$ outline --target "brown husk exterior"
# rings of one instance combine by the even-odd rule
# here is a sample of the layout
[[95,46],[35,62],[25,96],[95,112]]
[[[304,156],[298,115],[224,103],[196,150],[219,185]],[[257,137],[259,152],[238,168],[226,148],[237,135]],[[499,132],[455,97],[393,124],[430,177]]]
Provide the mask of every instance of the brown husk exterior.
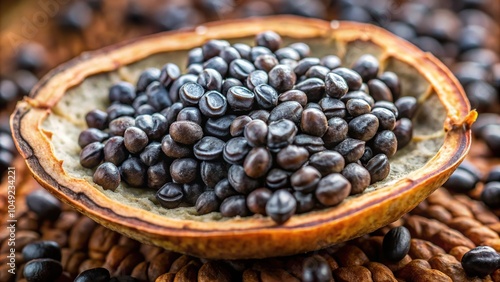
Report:
[[[38,182],[54,195],[103,225],[140,241],[153,244],[176,251],[200,257],[233,259],[242,258],[259,258],[295,254],[318,249],[368,233],[397,219],[408,212],[444,182],[464,158],[471,144],[470,127],[477,113],[469,112],[470,106],[460,85],[448,69],[431,54],[422,52],[410,44],[377,27],[349,22],[329,22],[285,16],[259,19],[241,20],[209,24],[194,30],[160,34],[84,54],[49,73],[33,90],[30,97],[19,103],[11,118],[11,125],[16,144]],[[294,217],[285,224],[277,225],[268,218],[249,217],[235,223],[179,221],[114,202],[84,180],[78,181],[69,178],[65,173],[60,162],[53,154],[50,142],[50,134],[41,129],[41,123],[69,88],[79,84],[88,76],[98,73],[112,71],[156,53],[191,48],[213,38],[227,39],[253,35],[264,30],[274,30],[283,35],[299,39],[305,37],[327,37],[344,42],[359,40],[372,42],[396,58],[417,68],[433,87],[448,113],[444,126],[446,132],[445,141],[439,152],[426,166],[387,188],[382,188],[342,203],[334,208]]]

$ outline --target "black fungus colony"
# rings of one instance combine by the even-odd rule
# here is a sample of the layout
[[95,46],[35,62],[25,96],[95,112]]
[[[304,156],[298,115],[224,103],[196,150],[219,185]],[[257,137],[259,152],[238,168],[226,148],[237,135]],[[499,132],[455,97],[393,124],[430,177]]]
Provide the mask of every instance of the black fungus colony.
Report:
[[394,72],[379,72],[379,61],[370,54],[363,55],[349,68],[342,66],[342,62],[335,54],[320,58],[310,57],[310,47],[304,43],[294,43],[282,48],[282,38],[274,32],[268,31],[255,36],[255,46],[238,43],[232,45],[224,40],[210,40],[202,46],[189,51],[187,68],[184,75],[176,64],[168,63],[161,69],[149,68],[142,72],[135,86],[125,81],[114,84],[109,90],[110,106],[104,111],[95,108],[86,115],[87,129],[81,132],[78,142],[81,147],[80,162],[83,167],[94,169],[93,181],[105,189],[114,190],[123,180],[127,187],[156,190],[157,204],[169,209],[194,205],[199,215],[219,211],[224,217],[248,216],[254,214],[267,215],[280,225],[296,214],[337,205],[350,195],[361,193],[371,184],[385,179],[390,171],[389,158],[411,141],[413,128],[411,119],[417,108],[416,98],[408,96],[401,97],[400,80]]

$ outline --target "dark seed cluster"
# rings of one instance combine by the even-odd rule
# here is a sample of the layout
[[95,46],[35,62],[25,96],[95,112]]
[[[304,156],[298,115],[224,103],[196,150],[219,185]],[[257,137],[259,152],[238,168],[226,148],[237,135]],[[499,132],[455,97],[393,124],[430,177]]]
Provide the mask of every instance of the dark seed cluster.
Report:
[[412,139],[412,119],[417,108],[417,100],[412,97],[401,97],[399,76],[391,72],[380,72],[378,60],[373,55],[363,55],[353,64],[352,69],[341,66],[341,59],[332,55],[321,58],[310,57],[310,47],[302,42],[283,47],[281,37],[273,31],[259,33],[255,39],[256,45],[232,44],[222,40],[210,40],[202,46],[191,50],[188,55],[187,74],[182,74],[178,66],[168,63],[162,69],[150,68],[142,72],[135,86],[127,82],[119,82],[109,89],[110,106],[104,111],[95,109],[85,116],[89,128],[80,133],[78,142],[82,149],[79,161],[83,167],[95,169],[93,180],[105,189],[114,190],[122,180],[131,187],[157,189],[156,198],[161,207],[172,209],[181,206],[195,206],[200,215],[219,210],[225,217],[244,216],[255,214],[269,215],[276,223],[284,223],[294,214],[339,204],[349,195],[361,193],[372,183],[385,179],[390,171],[389,158]]

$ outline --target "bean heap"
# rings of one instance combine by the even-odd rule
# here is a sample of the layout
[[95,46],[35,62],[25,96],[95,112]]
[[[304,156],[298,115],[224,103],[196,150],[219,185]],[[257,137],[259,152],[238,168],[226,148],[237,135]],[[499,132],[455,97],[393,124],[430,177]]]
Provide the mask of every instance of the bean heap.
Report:
[[321,58],[310,57],[310,47],[304,43],[295,43],[281,48],[282,38],[273,31],[257,34],[254,47],[239,43],[231,45],[226,41],[210,40],[199,48],[192,49],[188,55],[187,73],[183,75],[177,65],[168,63],[162,69],[150,68],[142,72],[135,87],[127,82],[119,82],[109,89],[110,105],[105,112],[97,109],[86,114],[87,129],[80,133],[78,142],[81,147],[80,162],[83,167],[96,168],[93,180],[105,189],[114,190],[122,180],[132,187],[157,190],[156,199],[162,207],[170,209],[182,206],[195,206],[198,214],[220,211],[224,217],[245,216],[253,214],[267,215],[280,224],[286,221],[294,214],[337,205],[350,195],[361,193],[372,183],[385,179],[390,171],[389,158],[412,139],[412,119],[418,104],[414,97],[401,97],[400,78],[393,72],[379,73],[379,62],[373,55],[363,55],[353,64],[352,69],[341,66],[341,60],[332,54]]

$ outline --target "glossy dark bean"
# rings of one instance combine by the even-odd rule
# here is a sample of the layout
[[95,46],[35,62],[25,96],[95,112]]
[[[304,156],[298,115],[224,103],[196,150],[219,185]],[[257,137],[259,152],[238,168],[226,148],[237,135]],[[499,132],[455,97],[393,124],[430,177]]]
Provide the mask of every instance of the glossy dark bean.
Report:
[[267,145],[271,151],[277,151],[281,148],[293,143],[295,137],[298,131],[297,127],[292,121],[284,119],[279,120],[271,122],[268,127],[267,141]]
[[244,59],[237,59],[232,61],[229,65],[229,74],[233,77],[237,79],[242,80],[246,79],[251,72],[255,70],[255,69],[254,65],[250,62]]
[[255,87],[261,84],[267,84],[268,82],[268,76],[266,72],[262,70],[256,70],[252,72],[251,72],[247,78],[246,81],[246,85],[248,88],[249,89],[253,91]]
[[235,118],[231,124],[230,129],[230,133],[232,137],[242,136],[246,125],[252,121],[252,120],[249,116],[245,115]]
[[[483,179],[483,175],[482,171],[477,168],[474,164],[466,160],[464,160],[459,166],[459,168],[463,169],[472,174],[477,181],[479,181]],[[488,181],[486,180],[485,182],[487,183]]]
[[129,105],[121,104],[115,103],[117,104],[113,104],[107,108],[108,119],[111,121],[123,116],[133,116],[135,113],[135,109]]
[[378,78],[379,79],[386,84],[387,87],[389,88],[393,98],[395,100],[399,99],[401,95],[401,85],[399,77],[393,72],[389,72],[389,71],[381,74]]
[[268,128],[267,124],[264,121],[257,119],[249,122],[245,127],[244,131],[244,135],[250,146],[255,147],[262,146],[267,144]]
[[462,266],[468,276],[472,277],[476,276],[480,277],[484,277],[488,275],[493,273],[499,267],[500,263],[500,255],[492,247],[488,246],[478,246],[465,253],[461,261]]
[[[202,73],[198,76],[197,83],[207,90],[212,90],[221,91],[222,83],[222,77],[220,73],[216,70],[212,68],[205,68]],[[180,88],[182,89],[183,88],[184,86]],[[182,90],[181,91],[180,93],[182,93]],[[211,59],[212,60],[216,58]]]
[[270,31],[266,31],[260,33],[256,35],[255,40],[255,44],[258,46],[262,46],[266,47],[272,51],[276,51],[280,46],[282,42],[281,36],[276,33],[277,32]]
[[415,97],[409,96],[405,96],[400,98],[395,102],[395,104],[398,110],[399,116],[398,114],[398,119],[405,118],[412,119],[414,116],[417,109],[417,101]]
[[280,62],[281,65],[285,65],[289,67],[293,70],[297,64],[297,61],[292,59],[290,59],[284,58],[286,59],[281,59]]
[[410,249],[411,237],[409,230],[405,226],[400,226],[391,229],[384,237],[382,247],[383,257],[390,261],[399,261],[405,257],[408,253]]
[[111,138],[105,143],[103,150],[104,156],[104,161],[113,163],[113,164],[117,166],[121,164],[122,162],[128,158],[129,154],[129,153],[124,144],[124,139],[120,136],[116,136]]
[[296,75],[290,67],[286,65],[280,64],[272,68],[269,72],[269,85],[281,93],[292,89],[294,86],[297,78]]
[[274,221],[278,224],[282,224],[288,220],[295,214],[297,203],[295,199],[291,193],[284,189],[281,189],[274,192],[271,197],[267,202],[266,207],[266,214]]
[[397,138],[395,134],[391,131],[389,130],[385,130],[376,134],[372,141],[371,145],[373,150],[375,154],[380,154],[378,153],[384,154],[388,157],[390,158],[391,157],[396,153],[397,149]]
[[338,173],[333,173],[326,176],[320,180],[315,191],[316,199],[322,204],[326,206],[333,206],[338,204],[344,200],[350,193],[351,189],[351,185],[347,179]]
[[162,68],[160,72],[159,82],[160,81],[164,87],[169,87],[181,74],[181,72],[179,68],[176,64],[170,63],[166,63]]
[[363,81],[368,81],[377,77],[378,72],[379,68],[379,63],[377,59],[373,55],[369,54],[364,54],[366,55],[363,55],[353,64],[352,69],[353,70],[360,74],[361,78],[362,76]]
[[300,60],[300,55],[295,49],[288,47],[283,47],[285,48],[281,48],[275,51],[275,54],[278,60],[284,60],[284,59],[296,61]]
[[182,193],[183,191],[184,196],[183,200],[190,205],[195,206],[196,202],[200,196],[204,191],[204,190],[203,186],[198,183],[190,183],[182,185]]
[[107,113],[98,109],[96,109],[87,113],[85,117],[86,123],[89,128],[95,128],[100,130],[104,130],[107,127],[108,123],[108,117]]
[[244,59],[249,60],[250,58],[250,54],[251,48],[249,45],[241,43],[237,43],[232,45],[232,47],[236,49],[239,53],[243,60]]
[[123,81],[117,83],[110,87],[108,97],[110,102],[117,102],[123,104],[132,104],[132,103],[136,97],[136,94],[135,89],[133,85],[127,82]]
[[370,147],[365,147],[365,150],[362,157],[360,159],[361,163],[364,164],[365,164],[374,156],[373,151]]
[[83,167],[88,168],[93,168],[100,164],[104,157],[104,155],[103,150],[104,146],[102,143],[98,142],[94,142],[84,147],[80,153],[80,163]]
[[218,161],[202,161],[200,165],[200,171],[201,179],[205,185],[209,188],[215,188],[216,184],[227,176],[227,169],[228,165],[226,163]]
[[302,270],[302,281],[307,282],[333,281],[332,272],[328,263],[322,256],[318,255],[314,255],[305,259],[303,263]]
[[360,116],[356,117],[349,122],[348,128],[349,128],[348,132],[349,136],[363,141],[367,141],[374,137],[379,127],[379,123],[378,119],[375,115],[371,114],[365,114]]
[[202,49],[203,57],[204,60],[207,60],[218,55],[225,47],[229,46],[229,44],[227,41],[219,40],[212,39],[203,44],[201,48]]
[[154,108],[149,104],[146,104],[142,105],[138,108],[136,110],[135,116],[144,115],[151,115],[158,111]]
[[181,75],[178,79],[174,81],[170,87],[169,91],[169,95],[170,99],[173,103],[175,103],[179,101],[180,92],[180,88],[185,84],[189,82],[195,82],[197,81],[198,75],[190,74],[183,74],[185,75]]
[[254,62],[255,67],[259,70],[264,70],[262,71],[268,72],[277,65],[279,64],[279,63],[278,59],[274,56],[273,55],[265,54],[266,55],[262,55],[258,56]]
[[128,151],[133,154],[141,152],[147,145],[149,141],[149,140],[146,133],[142,130],[137,127],[128,127],[124,133],[124,144]]
[[351,99],[360,99],[365,100],[373,109],[374,103],[375,103],[373,98],[369,95],[366,93],[362,91],[351,91],[353,92],[349,92],[345,95],[340,98],[341,101],[345,103],[346,103]]
[[218,118],[209,118],[206,122],[204,130],[207,135],[211,135],[225,140],[230,137],[230,127],[233,121],[236,117],[235,115],[224,115]]
[[346,81],[341,75],[331,72],[327,74],[326,75],[324,79],[325,83],[325,93],[329,96],[333,98],[339,98],[346,94],[347,93],[349,89],[348,85]]
[[159,111],[171,105],[172,105],[172,101],[169,95],[168,94],[167,90],[160,82],[156,81],[154,81],[147,87],[146,94],[148,98],[148,104],[152,106],[155,109]]
[[141,162],[138,158],[134,157],[130,157],[122,163],[121,168],[121,178],[128,184],[132,187],[138,188],[142,187],[146,184],[147,176],[147,166]]
[[241,56],[237,49],[233,47],[229,46],[225,47],[224,47],[219,54],[220,57],[228,64],[234,60],[237,59],[241,59]]
[[398,110],[394,103],[386,101],[377,101],[372,108],[372,110],[377,108],[381,108],[386,109],[390,111],[397,117],[398,115]]
[[159,81],[161,73],[160,69],[154,68],[148,68],[142,72],[139,77],[137,83],[137,91],[142,92],[144,92],[149,85],[153,82],[155,81]]
[[300,103],[299,103],[295,101],[286,101],[288,102],[283,102],[279,104],[273,109],[272,110],[269,116],[269,120],[270,122],[274,122],[282,119],[286,119],[291,121],[297,124],[301,121],[300,120],[302,114],[303,108]]
[[[135,122],[135,127],[139,128],[141,130],[147,135],[148,139],[149,139],[152,134],[151,133],[153,132],[155,124],[154,124],[152,115],[140,115],[136,117]],[[161,115],[159,115],[165,123],[164,128],[166,127],[166,119]],[[163,133],[165,132],[164,130]]]
[[317,203],[317,202],[313,193],[304,193],[296,191],[293,194],[297,204],[296,211],[296,213],[304,213],[313,210]]
[[88,269],[82,272],[75,278],[74,282],[109,282],[110,278],[110,272],[105,268],[103,268],[99,267],[101,268],[96,268]]
[[252,111],[248,114],[251,119],[254,120],[258,119],[263,121],[267,123],[269,119],[270,114],[268,111],[264,110],[256,110]]
[[78,143],[81,148],[83,148],[88,145],[95,142],[102,142],[110,136],[105,132],[95,128],[88,128],[81,132],[78,139]]
[[464,193],[470,191],[475,188],[476,184],[478,183],[478,179],[474,175],[468,171],[464,169],[459,167],[453,173],[450,177],[442,186],[453,191],[460,192]]
[[242,164],[246,156],[251,149],[247,141],[244,137],[237,137],[231,139],[225,144],[223,154],[224,160],[232,164]]
[[304,58],[309,56],[311,52],[309,45],[306,44],[302,42],[295,42],[297,43],[293,43],[288,46],[298,52],[301,58]]
[[227,96],[228,91],[231,87],[236,86],[243,86],[243,83],[239,80],[235,78],[227,78],[223,81],[222,88],[222,94],[225,96]]
[[49,258],[41,258],[39,259],[35,259],[28,262],[24,265],[23,274],[25,279],[30,282],[39,282],[56,281],[63,272],[63,268],[60,262]]
[[[215,89],[215,85],[219,85],[219,77],[221,81],[223,76],[224,77],[225,77],[228,71],[228,64],[224,59],[219,56],[217,56],[207,60],[204,64],[203,62],[203,67],[206,71],[208,69],[212,69],[215,71],[210,72],[210,74],[203,79],[206,82],[204,83],[197,82],[202,85],[206,85],[208,86],[208,81],[211,81],[213,85],[210,90],[216,90],[220,91],[220,87]],[[205,87],[206,88],[208,89],[208,87]]]
[[202,85],[199,84],[194,82],[189,82],[185,84],[179,89],[179,98],[182,103],[187,106],[197,105],[199,101],[205,92]]
[[350,163],[358,161],[363,155],[363,154],[365,150],[365,142],[357,139],[350,138],[346,138],[346,139],[334,147],[334,150],[340,153],[344,158],[346,163]]
[[239,216],[244,217],[250,215],[250,212],[247,206],[245,196],[241,195],[234,195],[236,196],[231,196],[223,200],[223,201],[220,206],[220,211],[222,216],[227,217],[234,217]]
[[[332,69],[332,73],[336,74],[342,77],[347,84],[349,91],[352,91],[360,89],[363,81],[362,77],[356,72],[350,69],[341,67],[342,68],[337,68],[333,70]],[[328,75],[327,78],[328,80]]]
[[131,117],[127,116],[123,116],[118,118],[111,121],[109,125],[109,130],[112,135],[117,136],[123,136],[124,133],[126,129],[130,127],[135,126],[135,119]]
[[155,196],[158,201],[162,207],[170,209],[178,207],[182,201],[184,195],[182,186],[176,183],[171,183],[166,184],[158,190]]
[[200,125],[194,122],[188,121],[177,121],[172,123],[169,130],[170,135],[172,139],[176,142],[187,145],[190,145],[195,143],[203,137],[203,130]]
[[183,145],[180,143],[174,141],[170,135],[166,135],[162,140],[162,150],[168,157],[177,158],[181,158],[189,156],[192,152],[192,150],[187,146]]
[[314,109],[322,111],[322,108],[319,103],[313,102],[308,102],[304,108],[304,110],[309,109]]
[[103,189],[115,191],[119,185],[121,181],[120,172],[118,168],[113,163],[109,162],[105,162],[99,165],[93,175],[93,180],[96,184],[101,185]]
[[254,178],[258,178],[263,176],[267,174],[272,165],[272,157],[270,152],[266,149],[262,147],[255,147],[248,153],[244,161],[243,167],[247,176]]
[[312,66],[305,74],[306,77],[311,78],[317,78],[322,80],[326,80],[325,79],[327,75],[330,71],[330,69],[326,67],[319,65],[315,65],[317,66]]
[[276,161],[279,166],[284,169],[291,171],[299,169],[309,158],[309,152],[305,148],[294,145],[288,145],[279,151],[276,157]]
[[300,146],[306,148],[310,154],[312,154],[325,150],[324,142],[323,141],[320,137],[308,135],[306,134],[301,134],[297,135],[294,141],[294,145]]
[[411,142],[413,135],[413,126],[412,121],[406,118],[402,118],[396,122],[395,126],[393,130],[394,133],[397,139],[398,149],[398,150],[405,147],[407,145]]
[[324,142],[327,147],[331,147],[334,146],[343,141],[347,138],[348,130],[348,126],[347,122],[343,119],[338,117],[334,117],[328,120],[328,127],[326,132],[322,137]]
[[226,98],[220,93],[216,91],[207,91],[201,98],[199,102],[199,108],[202,113],[207,117],[215,118],[216,117],[220,117],[224,115],[227,109],[227,102]]
[[312,155],[309,160],[309,165],[315,168],[324,176],[328,175],[328,174],[341,172],[345,165],[345,161],[342,155],[335,151],[326,150],[326,151],[319,152]]
[[171,181],[172,180],[170,174],[169,170],[170,164],[165,161],[161,161],[151,166],[147,169],[147,183],[148,187],[153,189],[157,189],[161,188],[164,184]]
[[41,219],[47,219],[51,221],[56,221],[61,213],[61,203],[53,196],[48,192],[42,189],[38,189],[31,193],[26,196],[26,201],[28,208],[36,214]]
[[209,190],[204,192],[198,197],[198,198],[195,206],[198,214],[202,215],[210,213],[219,210],[220,202],[220,201],[217,197],[214,191]]
[[356,117],[365,114],[370,113],[371,109],[370,105],[365,101],[360,99],[351,99],[346,103],[346,108],[348,112],[351,116]]
[[295,89],[303,91],[307,96],[308,100],[308,102],[316,102],[320,100],[323,98],[325,91],[325,82],[322,80],[318,78],[309,78],[295,85]]
[[173,161],[170,167],[170,174],[174,182],[182,184],[189,183],[194,181],[198,175],[198,171],[199,165],[195,159],[191,158],[181,158]]
[[500,125],[494,124],[485,127],[482,132],[482,137],[488,147],[492,153],[496,156],[500,156]]
[[345,117],[347,112],[345,103],[340,100],[334,98],[326,97],[319,101],[319,105],[327,118],[330,119],[334,117],[338,117],[341,118]]
[[270,86],[266,84],[261,84],[257,86],[256,86],[254,90],[255,96],[256,101],[260,108],[265,109],[271,109],[275,107],[277,105],[278,101],[278,94],[275,89]]
[[283,188],[287,186],[289,182],[288,179],[289,176],[287,172],[281,169],[277,168],[272,168],[269,172],[266,177],[266,187],[268,187],[275,190],[276,189]]
[[246,200],[247,206],[250,211],[255,214],[259,214],[266,215],[266,205],[272,195],[272,191],[266,188],[258,188],[250,193],[247,197]]
[[486,183],[493,182],[500,182],[500,165],[497,165],[492,168],[491,169],[488,173],[485,181]]
[[204,161],[214,160],[222,156],[222,152],[224,148],[225,142],[215,137],[209,136],[204,137],[194,145],[193,151],[196,158],[200,160],[206,160]]
[[292,174],[290,180],[292,186],[295,190],[300,192],[307,193],[314,191],[319,182],[321,178],[321,173],[317,169],[312,166],[304,166]]
[[262,46],[254,46],[256,47],[252,47],[250,51],[250,57],[251,61],[255,61],[258,56],[267,54],[271,55],[273,54],[271,50],[269,48]]
[[233,111],[245,111],[250,110],[253,106],[254,101],[255,97],[254,93],[247,88],[242,86],[232,86],[227,92],[227,102]]
[[370,95],[374,98],[375,101],[387,101],[392,102],[393,98],[390,90],[385,83],[380,80],[376,79],[372,79],[367,82]]
[[365,167],[369,172],[370,174],[371,180],[371,184],[380,181],[384,179],[389,175],[390,171],[390,164],[388,159],[386,155],[382,154],[378,154],[368,161]]
[[198,108],[194,107],[187,107],[182,109],[179,113],[177,117],[177,121],[189,121],[194,122],[200,125],[201,125],[203,121],[203,117],[201,113]]
[[495,209],[500,207],[500,182],[496,181],[492,181],[494,182],[489,182],[485,184],[484,188],[481,194],[481,200],[488,206],[493,209]]
[[318,58],[308,57],[310,58],[305,58],[299,61],[298,62],[294,69],[295,74],[299,77],[306,74],[306,73],[311,67],[315,66],[320,65],[320,61]]
[[144,149],[140,154],[140,158],[142,162],[148,166],[151,166],[157,163],[161,160],[164,155],[163,155],[161,147],[161,143],[157,142],[150,142]]
[[44,258],[53,259],[57,261],[61,261],[61,249],[58,243],[53,241],[41,241],[39,242],[35,242],[27,244],[22,250],[22,253],[24,261],[31,261],[29,260]]
[[229,168],[228,175],[228,180],[232,187],[238,192],[242,194],[247,194],[259,187],[260,181],[256,179],[251,178],[247,176],[245,172],[244,167],[237,165],[233,165]]
[[362,166],[356,163],[350,163],[342,170],[341,174],[348,180],[351,185],[351,189],[350,194],[352,195],[362,193],[370,184],[371,180],[370,173]]
[[239,193],[232,187],[227,178],[225,178],[221,180],[215,185],[214,190],[215,193],[219,199],[223,200],[231,196],[238,195]]
[[334,55],[329,55],[322,57],[320,60],[320,64],[332,70],[337,68],[341,66],[341,61],[339,57]]
[[396,116],[389,110],[385,108],[376,108],[371,111],[371,114],[375,115],[378,119],[379,123],[379,130],[394,130],[394,129],[396,125]]
[[281,103],[288,101],[293,101],[298,102],[301,106],[305,106],[307,103],[307,96],[303,91],[297,90],[290,90],[280,94],[278,97],[278,102]]
[[305,109],[302,113],[301,121],[300,125],[302,132],[310,135],[322,137],[325,134],[328,128],[328,123],[327,119],[325,115],[322,111],[317,109],[309,108],[310,109]]
[[199,48],[194,48],[189,51],[187,56],[188,58],[188,65],[200,63],[202,63],[204,59],[203,56],[203,52],[202,48],[198,47]]

